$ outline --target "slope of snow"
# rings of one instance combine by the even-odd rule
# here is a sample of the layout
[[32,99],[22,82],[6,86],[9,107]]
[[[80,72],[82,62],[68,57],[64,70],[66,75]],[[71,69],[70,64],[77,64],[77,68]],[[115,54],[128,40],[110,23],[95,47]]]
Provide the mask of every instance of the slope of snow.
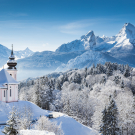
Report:
[[37,52],[32,55],[32,56],[22,59],[20,59],[16,62],[18,63],[17,66],[18,70],[23,69],[31,69],[29,70],[35,69],[40,70],[38,69],[54,70],[59,66],[64,63],[67,63],[69,60],[74,58],[78,56],[79,55],[81,55],[84,51],[67,52],[60,52],[60,53],[49,51],[45,51],[41,52]]
[[93,31],[89,31],[86,35],[84,35],[79,39],[81,40],[75,40],[69,43],[61,45],[56,51],[57,52],[67,52],[82,51],[87,50],[91,48],[94,48],[96,45],[96,41],[95,36]]
[[106,61],[102,60],[104,61],[100,61],[101,55],[101,53],[97,51],[90,50],[86,52],[79,56],[78,56],[74,59],[69,60],[67,64],[63,64],[56,69],[56,71],[65,71],[69,69],[76,68],[82,68],[86,66],[88,65],[86,64],[94,64],[92,63],[97,64],[99,61],[104,63]]
[[[53,121],[54,121],[58,123],[59,125],[61,122],[61,127],[64,133],[64,135],[98,135],[98,132],[79,123],[77,121],[70,117],[66,115],[61,113],[52,112],[50,112],[55,114],[55,118],[50,120]],[[34,104],[30,102],[26,101],[18,101],[20,102],[16,102],[8,103],[0,102],[0,123],[5,123],[8,119],[7,117],[13,106],[19,110],[19,111],[23,111],[23,108],[26,107],[30,107],[33,113],[33,119],[39,118],[40,116],[44,115],[48,115],[49,113],[49,111],[44,110],[40,108]],[[2,131],[4,127],[2,126],[0,129]],[[31,133],[29,130],[26,135]],[[33,132],[32,130],[32,135],[34,135],[36,134],[33,134],[34,130]],[[27,131],[22,131],[23,133]],[[1,132],[0,135],[3,135]],[[50,135],[49,133],[48,135]]]
[[61,127],[64,132],[64,135],[98,135],[100,134],[96,131],[81,124],[77,122],[77,121],[70,117],[66,115],[61,115],[61,113],[59,114],[60,113],[56,114],[60,116],[54,119],[52,119],[52,121],[56,121],[59,125],[62,121]]
[[42,131],[34,130],[21,130],[20,133],[20,135],[56,135],[54,133],[46,131]]
[[14,107],[18,109],[17,110],[21,112],[24,108],[24,107],[28,107],[28,108],[30,107],[33,113],[33,119],[35,119],[39,117],[41,116],[39,115],[47,115],[49,114],[48,111],[44,110],[32,103],[27,101],[17,101],[19,102],[14,102],[8,103],[0,102],[0,123],[5,123],[8,119],[9,112],[11,111],[13,106],[16,106]]

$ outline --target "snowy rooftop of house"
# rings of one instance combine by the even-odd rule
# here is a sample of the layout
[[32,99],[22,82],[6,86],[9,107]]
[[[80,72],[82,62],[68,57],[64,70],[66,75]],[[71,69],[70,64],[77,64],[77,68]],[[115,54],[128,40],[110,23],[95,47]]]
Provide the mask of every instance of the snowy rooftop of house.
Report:
[[16,81],[5,69],[2,69],[0,72],[0,86],[2,86],[4,84],[18,84],[20,83]]

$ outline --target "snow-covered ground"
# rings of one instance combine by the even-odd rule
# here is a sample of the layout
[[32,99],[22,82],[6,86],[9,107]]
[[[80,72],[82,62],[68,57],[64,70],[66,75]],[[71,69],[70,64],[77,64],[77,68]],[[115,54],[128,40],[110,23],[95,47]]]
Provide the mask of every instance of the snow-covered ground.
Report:
[[[31,109],[33,113],[33,119],[39,118],[40,116],[44,115],[48,115],[49,113],[53,114],[55,118],[50,120],[53,121],[57,122],[58,126],[61,122],[61,127],[64,133],[64,135],[98,135],[98,132],[79,123],[77,121],[70,117],[62,113],[52,112],[50,112],[46,110],[44,110],[40,108],[34,104],[30,102],[26,101],[20,101],[18,102],[6,103],[0,102],[0,123],[5,123],[8,119],[8,115],[14,105],[19,111],[23,111],[24,106],[25,107],[27,107],[31,108]],[[3,130],[4,127],[2,126],[0,129],[1,130]],[[0,131],[0,135],[4,135],[1,133]],[[38,132],[37,135],[41,135]],[[32,135],[36,135],[36,134],[30,134]],[[47,134],[47,135],[49,135],[51,134]],[[46,135],[46,134],[42,134],[45,135]],[[34,132],[33,130],[32,132]],[[29,133],[27,134],[29,135]],[[25,135],[27,135],[26,133]]]
[[46,131],[42,131],[34,130],[21,130],[20,133],[20,135],[56,135],[54,133]]

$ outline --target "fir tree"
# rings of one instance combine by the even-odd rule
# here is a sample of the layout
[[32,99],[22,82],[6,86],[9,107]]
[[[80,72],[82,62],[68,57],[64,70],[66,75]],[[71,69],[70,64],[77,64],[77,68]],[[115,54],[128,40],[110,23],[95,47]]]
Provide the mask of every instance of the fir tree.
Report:
[[102,135],[106,135],[108,129],[107,120],[107,113],[106,106],[105,108],[102,113],[103,113],[102,123],[100,127],[100,132],[104,134]]
[[121,88],[124,88],[124,81],[122,81],[121,84]]
[[6,135],[17,135],[18,133],[17,129],[18,131],[17,121],[17,117],[15,108],[13,107],[11,112],[10,113],[9,119],[6,124],[8,125],[6,126],[5,127],[3,133]]
[[126,65],[125,68],[124,76],[127,77],[131,76],[130,75],[130,69],[128,65]]
[[117,107],[114,100],[111,98],[111,95],[110,98],[110,102],[108,106],[106,110],[106,107],[105,110],[101,113],[103,113],[102,123],[100,127],[100,132],[104,135],[120,135],[120,132],[118,126],[118,122],[117,118],[118,112]]

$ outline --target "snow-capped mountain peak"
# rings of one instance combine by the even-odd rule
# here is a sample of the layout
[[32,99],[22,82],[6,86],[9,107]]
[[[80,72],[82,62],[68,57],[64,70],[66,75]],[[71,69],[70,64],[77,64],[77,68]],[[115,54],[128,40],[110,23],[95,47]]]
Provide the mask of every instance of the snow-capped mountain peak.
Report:
[[114,53],[119,52],[123,52],[134,53],[135,51],[134,47],[135,45],[135,26],[130,23],[125,23],[121,30],[120,31],[116,36],[116,41],[115,39],[116,43],[115,46],[109,51],[112,52],[116,52]]
[[31,51],[28,47],[24,50],[27,51]]
[[123,27],[117,35],[116,34],[117,38],[116,39],[118,43],[121,43],[122,42],[127,44],[129,42],[134,44],[135,42],[135,26],[130,23],[125,23]]
[[27,47],[25,50],[16,51],[14,52],[16,57],[16,59],[24,58],[27,57],[32,56],[34,52],[32,51]]
[[89,31],[85,36],[81,37],[81,41],[85,43],[83,44],[85,48],[85,50],[87,50],[96,46],[96,39],[93,31]]
[[84,36],[89,37],[91,36],[95,34],[94,33],[93,31],[90,31]]
[[80,40],[75,40],[71,42],[66,44],[62,44],[56,51],[57,52],[69,52],[78,51],[82,51],[87,50],[96,46],[96,39],[93,31],[89,31],[86,35],[81,36]]

